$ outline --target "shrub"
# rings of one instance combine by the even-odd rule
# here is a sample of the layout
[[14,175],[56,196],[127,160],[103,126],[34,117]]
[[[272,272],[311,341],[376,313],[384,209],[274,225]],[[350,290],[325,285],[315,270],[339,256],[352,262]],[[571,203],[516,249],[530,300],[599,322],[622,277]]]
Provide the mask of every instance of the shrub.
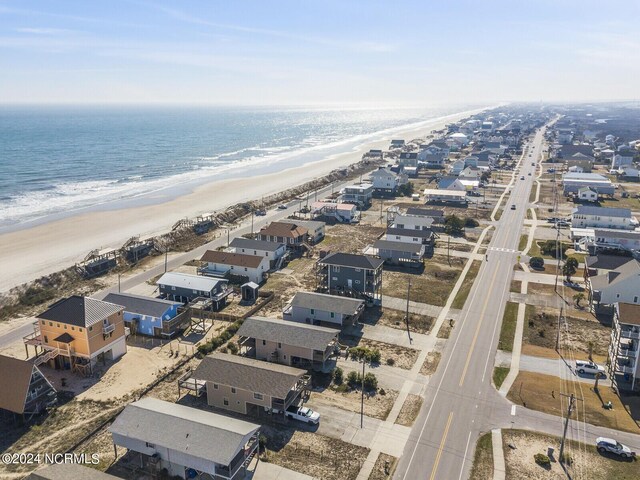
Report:
[[364,386],[365,390],[369,391],[373,391],[377,390],[378,383],[377,378],[373,373],[367,373],[364,378]]
[[395,360],[392,358],[387,358],[386,360],[386,364],[390,366],[394,366],[395,364]]
[[529,263],[531,267],[536,269],[540,269],[544,268],[544,259],[541,257],[532,257],[529,262]]
[[548,456],[544,454],[538,453],[534,455],[534,459],[537,464],[544,467],[550,467],[551,462]]
[[475,219],[474,218],[466,217],[464,223],[465,221],[465,227],[470,228],[474,228],[479,226],[479,222]]
[[227,347],[222,347],[220,350],[221,353],[227,353],[228,351]]
[[379,394],[382,395],[386,395],[386,391],[382,388],[379,390]]
[[368,359],[370,363],[375,364],[379,364],[381,359],[381,353],[378,349],[374,349],[369,352]]
[[352,371],[348,373],[347,378],[347,383],[351,389],[358,387],[361,383],[361,376],[357,373],[358,372]]
[[234,355],[238,353],[238,347],[236,343],[234,342],[229,342],[227,345],[228,350]]
[[336,385],[340,385],[343,383],[344,379],[344,375],[343,370],[339,367],[338,367],[334,370],[333,375],[333,380]]
[[560,462],[566,464],[566,465],[570,465],[573,463],[573,459],[569,453],[563,453],[562,457],[560,458]]
[[463,234],[464,230],[464,225],[465,225],[464,221],[460,218],[454,215],[450,215],[445,218],[445,232],[449,235],[455,236]]

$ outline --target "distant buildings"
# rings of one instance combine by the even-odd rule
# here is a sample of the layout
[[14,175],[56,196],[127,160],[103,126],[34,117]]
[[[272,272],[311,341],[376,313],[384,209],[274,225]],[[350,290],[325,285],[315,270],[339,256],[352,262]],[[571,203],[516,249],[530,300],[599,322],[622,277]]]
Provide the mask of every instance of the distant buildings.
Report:
[[633,217],[630,209],[624,208],[610,208],[580,205],[572,211],[571,222],[573,228],[602,228],[615,229],[632,230],[638,227],[638,221]]
[[570,173],[563,174],[562,182],[564,195],[577,194],[579,189],[584,187],[588,187],[595,191],[600,195],[614,195],[615,189],[611,181],[607,178],[601,175],[593,173]]

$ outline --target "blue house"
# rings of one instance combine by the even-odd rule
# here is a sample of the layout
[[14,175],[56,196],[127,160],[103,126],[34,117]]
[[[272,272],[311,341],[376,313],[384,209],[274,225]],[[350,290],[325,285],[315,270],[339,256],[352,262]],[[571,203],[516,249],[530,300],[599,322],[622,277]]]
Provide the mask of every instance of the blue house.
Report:
[[124,307],[123,319],[127,327],[129,327],[132,333],[136,333],[144,335],[160,337],[172,337],[180,327],[182,323],[178,317],[178,309],[182,304],[179,302],[148,297],[124,293],[110,293],[105,297],[104,301]]

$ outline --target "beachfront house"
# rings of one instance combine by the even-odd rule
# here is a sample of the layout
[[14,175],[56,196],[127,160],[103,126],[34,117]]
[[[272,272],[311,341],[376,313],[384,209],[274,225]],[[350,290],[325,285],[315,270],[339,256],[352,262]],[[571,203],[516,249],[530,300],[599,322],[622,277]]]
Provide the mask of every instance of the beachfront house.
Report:
[[109,293],[103,300],[110,303],[123,306],[124,310],[123,315],[125,325],[129,328],[131,333],[166,338],[170,338],[177,334],[187,320],[184,315],[179,315],[178,308],[183,305],[179,302],[125,293]]
[[348,203],[341,203],[320,201],[318,202],[314,202],[311,206],[311,214],[315,217],[321,217],[334,219],[338,222],[343,223],[349,223],[358,222],[360,215],[356,205]]
[[181,302],[186,304],[198,299],[204,299],[213,308],[217,310],[225,306],[226,302],[226,298],[230,293],[227,279],[214,278],[201,275],[196,275],[174,272],[167,272],[156,282],[159,288],[159,292],[163,298]]
[[289,321],[340,328],[344,326],[356,324],[360,316],[364,310],[364,300],[345,297],[340,297],[314,292],[308,292],[298,291],[283,310],[283,319]]
[[24,338],[25,345],[33,345],[38,353],[38,346],[41,354],[35,359],[36,365],[45,364],[57,369],[67,369],[85,375],[91,374],[98,363],[103,365],[124,355],[127,351],[125,327],[123,317],[124,307],[92,298],[75,295],[60,300],[38,315],[34,327],[34,332]]
[[130,454],[135,453],[138,457],[135,464],[147,470],[155,477],[165,470],[167,475],[180,478],[241,479],[245,477],[247,465],[258,449],[260,425],[218,414],[150,397],[146,397],[125,407],[108,429],[111,434],[114,446],[126,448]]
[[619,390],[627,390],[634,391],[640,387],[640,358],[640,305],[621,302],[615,304],[610,345],[608,355],[608,364],[609,376],[615,383]]
[[56,403],[57,397],[56,391],[34,363],[34,359],[24,360],[4,355],[0,355],[0,394],[0,411],[7,411],[17,415],[28,416],[41,413]]
[[340,190],[340,195],[337,202],[357,205],[361,208],[367,208],[371,205],[373,196],[373,185],[370,183],[358,183],[360,184],[349,185]]
[[418,266],[422,264],[422,260],[426,252],[426,245],[419,243],[411,243],[393,240],[377,240],[373,245],[377,252],[378,257],[388,264],[395,265],[407,265]]
[[380,196],[395,195],[396,192],[399,186],[407,182],[406,176],[392,172],[389,168],[383,167],[379,167],[376,171],[372,172],[369,177],[373,186],[373,193]]
[[447,157],[437,154],[429,154],[423,151],[418,153],[419,164],[429,169],[441,169],[445,168],[447,161]]
[[258,234],[258,240],[283,243],[289,248],[293,249],[297,249],[306,244],[308,236],[308,229],[296,223],[275,222],[275,221],[264,227],[263,227]]
[[236,237],[230,242],[228,250],[234,253],[258,256],[268,258],[270,267],[274,269],[286,252],[286,247],[284,243],[265,241],[252,239],[248,239],[243,237]]
[[382,277],[382,260],[369,256],[339,252],[328,255],[316,263],[316,274],[317,288],[328,292],[366,298],[376,301],[381,300]]
[[311,368],[318,370],[324,370],[329,360],[339,351],[338,338],[339,330],[308,324],[256,316],[245,319],[237,333],[240,338],[238,342],[242,353],[253,358],[306,369]]
[[401,139],[392,139],[390,145],[389,149],[391,150],[400,148],[404,147],[405,143],[405,140]]
[[203,275],[211,276],[221,278],[238,278],[259,284],[263,282],[270,267],[270,260],[265,256],[261,256],[246,254],[228,252],[216,250],[207,250],[202,256],[200,260],[206,264],[198,271]]
[[581,205],[572,210],[571,223],[572,228],[603,228],[612,229],[633,230],[638,227],[638,221],[632,214],[630,209],[624,208],[611,208]]
[[205,357],[191,375],[194,380],[205,385],[208,405],[242,414],[248,414],[256,416],[265,411],[282,414],[289,406],[299,402],[306,393],[310,384],[310,379],[305,370],[279,364],[266,362],[241,356],[214,352]]

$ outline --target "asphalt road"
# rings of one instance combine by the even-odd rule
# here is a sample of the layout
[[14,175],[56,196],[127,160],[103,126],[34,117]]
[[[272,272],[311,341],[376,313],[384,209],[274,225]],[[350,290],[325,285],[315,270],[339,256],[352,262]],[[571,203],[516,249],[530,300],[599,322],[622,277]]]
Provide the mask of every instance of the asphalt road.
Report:
[[[223,235],[210,242],[191,251],[168,257],[167,264],[168,271],[176,268],[193,259],[199,259],[206,250],[214,250],[219,247],[227,245],[228,235]],[[268,211],[266,216],[254,216],[253,221],[253,231],[256,231],[268,223],[285,218],[298,210],[300,206],[306,204],[306,198],[301,202],[297,200],[293,200],[287,203],[287,209],[274,208]],[[146,271],[129,275],[125,274],[121,277],[120,286],[121,291],[126,291],[159,275],[165,271],[164,262],[160,262],[158,265]],[[0,336],[0,349],[20,340],[25,336],[33,332],[32,319],[26,319],[23,324]],[[334,191],[338,191],[344,186],[351,184],[354,180],[335,183],[310,194],[308,201],[310,205],[315,199],[320,200],[328,196]],[[251,232],[251,218],[240,223],[239,227],[230,231],[228,238],[232,239]],[[97,292],[91,296],[100,299],[104,298],[109,293],[118,292],[118,284]]]
[[543,141],[543,133],[539,130],[524,152],[512,185],[511,193],[505,196],[505,208],[497,224],[488,249],[488,260],[483,263],[458,322],[445,348],[438,370],[429,382],[424,406],[415,424],[395,474],[395,479],[439,479],[448,480],[468,478],[474,447],[479,434],[505,422],[504,426],[509,426],[512,419],[510,402],[498,395],[491,383],[494,361],[504,308],[513,274],[513,267],[517,260],[517,251],[537,167],[530,163],[538,161]]

